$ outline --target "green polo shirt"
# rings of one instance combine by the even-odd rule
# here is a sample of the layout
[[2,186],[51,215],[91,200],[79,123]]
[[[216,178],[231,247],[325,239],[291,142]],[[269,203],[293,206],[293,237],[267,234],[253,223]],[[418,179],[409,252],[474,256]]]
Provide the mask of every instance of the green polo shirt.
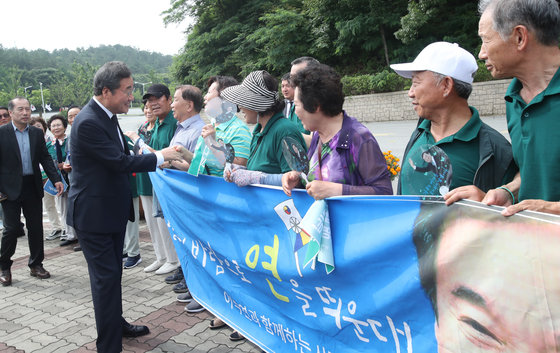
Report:
[[306,135],[310,135],[310,131],[309,131],[304,128],[302,123],[298,116],[295,113],[295,104],[292,104],[290,111],[288,117],[287,115],[288,120],[292,121],[298,128],[300,132]]
[[[160,119],[158,118],[152,131],[152,135],[150,141],[149,146],[156,150],[160,150],[169,146],[169,144],[175,132],[177,126],[177,122],[171,110],[160,124]],[[138,194],[144,196],[152,196],[152,185],[148,173],[137,173],[137,186]]]
[[156,150],[160,150],[169,146],[169,144],[172,139],[176,129],[177,125],[177,120],[173,116],[172,110],[170,111],[165,118],[161,123],[159,118],[157,119],[153,130],[151,139],[149,144],[152,148]]
[[284,173],[292,170],[283,156],[282,139],[289,135],[305,147],[306,145],[301,133],[298,129],[296,125],[289,120],[284,118],[283,113],[276,113],[268,122],[263,130],[261,125],[257,124],[254,129],[250,149],[250,154],[247,166],[247,170],[254,170],[272,174]]
[[521,179],[521,186],[518,196],[519,201],[527,199],[540,199],[550,201],[560,201],[560,195],[560,74],[558,69],[546,89],[535,97],[527,104],[521,97],[519,93],[522,88],[522,84],[517,78],[513,79],[505,95],[506,105],[506,114],[513,152],[514,159],[519,168]]
[[[216,133],[216,139],[221,139],[225,144],[230,143],[234,149],[236,157],[248,159],[251,138],[251,134],[247,125],[235,116],[226,122],[220,124],[215,127]],[[206,152],[204,140],[201,135],[198,139],[194,154],[193,159],[188,171],[191,175],[206,174],[222,177],[224,169],[210,150]]]
[[470,107],[472,115],[468,122],[457,132],[436,142],[430,131],[431,125],[431,121],[424,119],[417,129],[423,131],[411,148],[408,154],[403,158],[401,174],[401,177],[407,176],[411,182],[406,182],[403,178],[402,189],[402,195],[439,195],[439,188],[435,185],[434,181],[437,176],[431,171],[421,172],[413,169],[408,160],[412,159],[416,166],[423,167],[427,163],[423,161],[421,155],[429,146],[436,146],[443,150],[447,156],[452,170],[452,174],[450,190],[461,186],[472,185],[479,163],[479,140],[478,136],[482,123],[480,119],[478,111],[474,108]]

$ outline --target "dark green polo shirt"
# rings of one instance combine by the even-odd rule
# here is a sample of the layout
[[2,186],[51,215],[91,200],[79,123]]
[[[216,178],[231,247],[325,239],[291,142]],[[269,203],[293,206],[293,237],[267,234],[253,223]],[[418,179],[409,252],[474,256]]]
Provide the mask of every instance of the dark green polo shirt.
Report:
[[521,186],[518,197],[520,201],[526,199],[540,199],[550,201],[560,201],[560,195],[560,74],[558,69],[551,81],[545,90],[539,94],[528,104],[522,99],[519,93],[522,88],[522,84],[517,78],[513,79],[506,93],[506,115],[508,123],[508,128],[511,139],[514,159],[519,167],[521,179]]
[[157,119],[153,130],[151,139],[149,145],[156,150],[160,150],[169,146],[169,144],[172,139],[176,129],[177,125],[177,120],[173,116],[172,110],[170,111],[165,118],[161,124],[159,118]]
[[284,118],[282,113],[277,113],[269,120],[264,129],[259,123],[254,127],[250,148],[250,154],[247,165],[248,170],[260,171],[271,174],[285,173],[291,170],[287,162],[283,156],[282,143],[282,139],[288,135],[300,142],[301,146],[307,148],[301,133],[298,129],[296,125],[289,120]]
[[309,131],[304,128],[302,123],[298,116],[295,113],[295,104],[292,104],[290,111],[288,117],[287,115],[288,120],[292,121],[298,128],[301,133],[306,135],[310,135],[310,131]]
[[480,119],[478,111],[474,108],[470,107],[472,114],[470,119],[459,131],[436,142],[434,138],[430,133],[431,121],[424,119],[417,129],[423,131],[411,148],[408,154],[403,158],[401,170],[402,186],[402,195],[439,195],[439,188],[430,185],[437,176],[431,171],[422,172],[414,170],[409,163],[410,157],[418,167],[424,166],[425,162],[421,159],[422,152],[429,146],[436,146],[443,150],[447,156],[452,168],[452,174],[450,190],[465,185],[472,185],[479,163],[479,140],[478,136],[482,123]]
[[[152,131],[152,135],[150,141],[149,146],[156,150],[160,150],[169,146],[169,144],[175,132],[177,126],[177,122],[171,110],[160,124],[159,118],[158,118]],[[137,173],[136,176],[138,194],[144,196],[152,196],[152,185],[148,173]]]

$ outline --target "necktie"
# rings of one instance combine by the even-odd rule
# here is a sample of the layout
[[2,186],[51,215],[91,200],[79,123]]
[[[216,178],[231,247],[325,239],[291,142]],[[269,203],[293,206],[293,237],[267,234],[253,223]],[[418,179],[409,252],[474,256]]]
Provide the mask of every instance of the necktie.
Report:
[[126,141],[123,134],[119,124],[118,121],[118,119],[116,115],[111,116],[111,120],[115,126],[116,126],[119,137],[121,141],[121,144],[122,150],[125,154],[129,154],[128,146],[126,146]]
[[58,139],[56,139],[55,144],[55,148],[56,152],[57,160],[58,163],[62,163],[63,161],[62,151],[60,143]]
[[291,112],[291,108],[293,104],[292,101],[286,101],[286,110],[285,117],[288,118],[289,118]]

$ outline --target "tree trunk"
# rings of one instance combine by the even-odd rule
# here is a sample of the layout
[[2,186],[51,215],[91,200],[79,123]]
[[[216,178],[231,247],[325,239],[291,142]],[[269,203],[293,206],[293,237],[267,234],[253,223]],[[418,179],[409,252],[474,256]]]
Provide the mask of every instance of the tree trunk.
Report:
[[381,24],[380,27],[380,32],[384,50],[385,58],[387,67],[388,66],[390,65],[389,59],[388,52],[387,44],[385,36],[384,28]]

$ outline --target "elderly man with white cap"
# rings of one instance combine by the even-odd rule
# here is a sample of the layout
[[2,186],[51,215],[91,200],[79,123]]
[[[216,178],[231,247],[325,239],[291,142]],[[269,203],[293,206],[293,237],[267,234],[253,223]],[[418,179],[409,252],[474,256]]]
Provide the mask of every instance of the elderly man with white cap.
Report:
[[401,76],[412,79],[412,85],[408,93],[414,109],[420,117],[419,123],[412,135],[403,155],[403,164],[397,194],[414,195],[442,195],[453,189],[467,188],[471,191],[484,192],[508,182],[515,176],[517,169],[512,157],[511,145],[501,134],[481,121],[477,109],[468,105],[468,99],[472,90],[473,77],[478,68],[474,56],[455,43],[435,42],[424,48],[412,63],[392,64],[391,68]]

